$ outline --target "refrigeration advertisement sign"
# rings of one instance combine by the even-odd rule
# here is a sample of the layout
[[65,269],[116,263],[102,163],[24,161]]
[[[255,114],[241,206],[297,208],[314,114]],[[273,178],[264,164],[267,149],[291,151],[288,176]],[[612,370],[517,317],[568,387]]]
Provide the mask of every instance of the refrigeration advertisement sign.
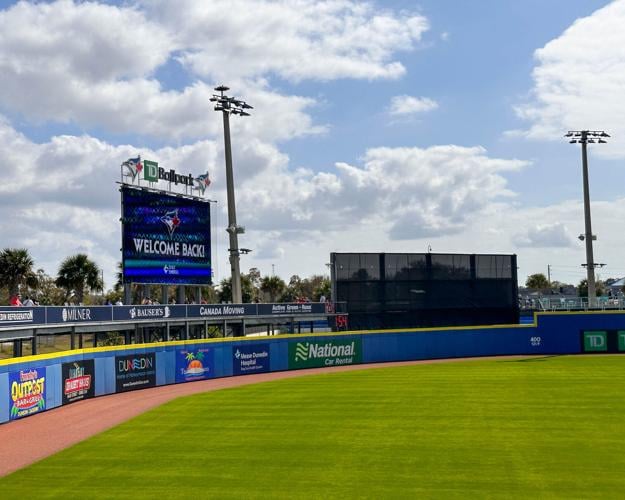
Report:
[[123,228],[123,273],[125,282],[160,284],[183,284],[198,285],[211,283],[210,203],[199,199],[172,195],[122,186]]

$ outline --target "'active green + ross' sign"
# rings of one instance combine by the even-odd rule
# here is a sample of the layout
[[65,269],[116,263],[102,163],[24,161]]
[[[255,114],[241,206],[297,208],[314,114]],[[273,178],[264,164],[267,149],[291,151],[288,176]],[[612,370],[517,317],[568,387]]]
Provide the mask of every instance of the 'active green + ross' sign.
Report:
[[323,341],[301,342],[291,342],[289,345],[289,369],[309,368],[316,367],[345,365],[362,363],[362,343],[360,338],[351,338],[353,339]]

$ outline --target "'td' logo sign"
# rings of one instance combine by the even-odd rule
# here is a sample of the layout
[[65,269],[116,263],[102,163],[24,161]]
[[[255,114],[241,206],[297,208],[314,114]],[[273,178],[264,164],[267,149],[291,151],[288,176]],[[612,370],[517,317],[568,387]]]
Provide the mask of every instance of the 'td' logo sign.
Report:
[[607,341],[607,331],[585,331],[583,335],[583,339],[584,349],[585,352],[605,352],[608,350]]

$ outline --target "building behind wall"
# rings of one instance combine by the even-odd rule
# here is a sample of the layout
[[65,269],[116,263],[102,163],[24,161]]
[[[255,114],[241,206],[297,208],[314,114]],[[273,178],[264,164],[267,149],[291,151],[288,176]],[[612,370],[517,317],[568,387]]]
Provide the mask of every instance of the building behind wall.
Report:
[[349,329],[380,329],[422,327],[501,324],[519,323],[518,291],[516,255],[500,255],[412,253],[331,253],[332,292],[334,301],[343,302],[349,315]]

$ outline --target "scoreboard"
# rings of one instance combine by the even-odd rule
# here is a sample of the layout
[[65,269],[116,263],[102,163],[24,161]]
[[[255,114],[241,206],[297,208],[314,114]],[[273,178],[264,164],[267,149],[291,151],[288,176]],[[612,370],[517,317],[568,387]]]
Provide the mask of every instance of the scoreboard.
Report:
[[186,197],[134,188],[125,185],[121,188],[122,198],[122,249],[123,279],[124,283],[202,285],[211,283],[211,245],[210,222],[210,202],[194,198]]

